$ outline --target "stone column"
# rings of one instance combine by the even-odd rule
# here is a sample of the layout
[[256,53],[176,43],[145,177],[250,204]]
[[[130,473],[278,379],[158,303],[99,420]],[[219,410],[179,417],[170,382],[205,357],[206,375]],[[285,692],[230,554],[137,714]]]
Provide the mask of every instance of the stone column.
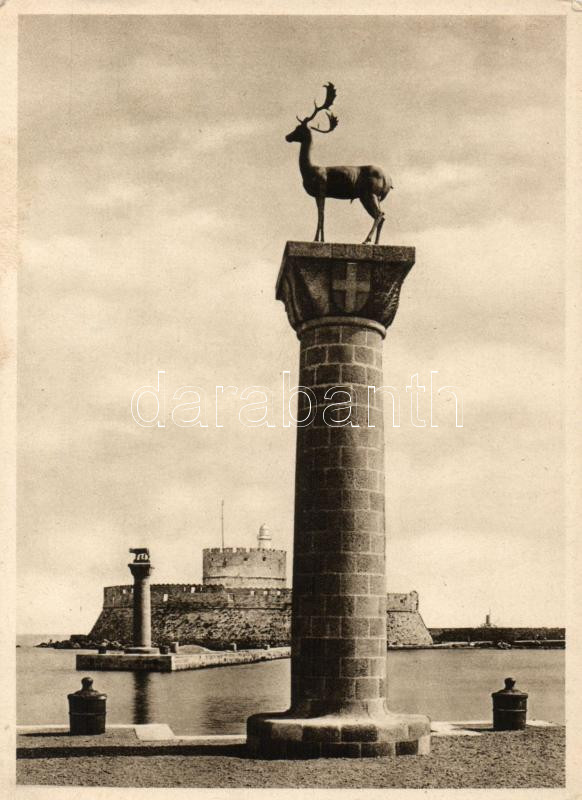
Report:
[[125,653],[144,654],[158,653],[158,649],[151,646],[151,610],[150,577],[153,568],[149,560],[149,552],[145,549],[133,549],[129,551],[135,553],[134,563],[127,564],[134,578],[133,601],[133,646],[125,649]]
[[247,720],[248,746],[255,755],[263,757],[362,757],[428,752],[430,745],[430,720],[424,716],[391,713],[386,706],[386,607],[384,493],[384,445],[382,395],[368,388],[382,386],[382,345],[386,330],[395,317],[401,284],[414,263],[414,248],[288,242],[277,286],[277,297],[285,303],[288,317],[300,340],[300,383],[311,395],[300,395],[298,418],[306,421],[297,432],[292,624],[291,709],[284,714],[258,714]]

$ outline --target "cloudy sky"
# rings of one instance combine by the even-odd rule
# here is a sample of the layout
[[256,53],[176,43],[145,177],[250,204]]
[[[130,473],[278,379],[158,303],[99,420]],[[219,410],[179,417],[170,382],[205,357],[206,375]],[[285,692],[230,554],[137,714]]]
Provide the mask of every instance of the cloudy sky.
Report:
[[[200,580],[202,548],[219,544],[219,498],[226,498],[226,545],[253,546],[260,523],[269,523],[277,547],[292,549],[295,431],[282,427],[280,405],[275,408],[272,428],[246,429],[236,419],[241,400],[224,399],[221,428],[214,427],[214,386],[268,386],[280,404],[283,371],[297,377],[298,344],[273,290],[286,239],[311,240],[316,226],[315,203],[301,190],[296,147],[283,140],[329,79],[337,85],[338,130],[314,143],[320,163],[378,163],[391,173],[395,189],[385,203],[384,243],[416,246],[418,259],[404,286],[399,312],[384,344],[385,381],[402,390],[401,428],[387,426],[388,584],[392,591],[418,590],[427,625],[479,624],[490,609],[497,624],[563,624],[562,371],[563,346],[564,18],[542,17],[161,17],[21,16],[19,48],[21,270],[19,292],[19,631],[24,632],[87,632],[99,612],[103,585],[129,582],[128,547],[150,546],[159,583]],[[435,428],[412,426],[405,387],[414,373],[427,386],[433,369],[437,383],[458,386],[464,402],[464,428],[455,427],[453,403],[435,399]],[[158,369],[166,372],[166,427],[140,428],[131,417],[130,400],[138,386],[155,383]],[[325,235],[332,241],[362,241],[370,224],[360,205],[329,201]],[[195,384],[208,394],[208,427],[177,428],[169,417],[176,388]],[[427,397],[419,405],[428,420]]]

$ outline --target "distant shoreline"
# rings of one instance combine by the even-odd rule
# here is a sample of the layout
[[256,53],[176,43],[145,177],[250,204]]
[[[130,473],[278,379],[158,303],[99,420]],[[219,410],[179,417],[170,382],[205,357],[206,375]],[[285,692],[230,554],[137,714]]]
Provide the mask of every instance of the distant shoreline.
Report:
[[[566,649],[565,639],[559,640],[521,640],[510,643],[502,641],[497,642],[487,641],[480,641],[468,642],[464,641],[439,643],[431,645],[387,645],[387,651],[434,650],[473,650],[482,649],[505,650],[527,649],[532,650],[547,650]],[[77,641],[67,639],[24,645],[33,648],[63,650],[74,650],[78,652],[93,652],[99,649],[95,643],[81,644]],[[122,652],[123,648],[118,645],[107,647],[109,653]],[[229,650],[217,650],[206,648],[199,648],[208,652],[229,652]],[[250,648],[239,648],[238,652],[244,652]],[[20,643],[15,647],[22,647]],[[192,648],[187,644],[186,648]]]
[[[546,627],[497,627],[492,625],[473,628],[428,628],[434,644],[395,644],[388,642],[387,650],[454,649],[479,649],[483,648],[506,649],[566,649],[566,628]],[[118,651],[124,648],[126,642],[104,640],[104,642],[92,640],[87,636],[74,635],[16,634],[16,646],[26,646],[58,649],[95,650],[104,643],[110,651]],[[213,647],[212,650],[225,649]],[[238,649],[248,649],[243,646]]]

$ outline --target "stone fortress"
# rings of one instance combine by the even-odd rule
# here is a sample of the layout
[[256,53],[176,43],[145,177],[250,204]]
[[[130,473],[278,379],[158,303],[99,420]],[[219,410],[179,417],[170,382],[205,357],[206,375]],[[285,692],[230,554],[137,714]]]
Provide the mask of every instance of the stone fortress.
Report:
[[264,523],[260,528],[258,536],[258,548],[212,548],[203,550],[203,586],[221,585],[227,588],[249,587],[258,588],[284,588],[286,584],[286,551],[270,549],[272,537],[269,529]]
[[[220,649],[236,644],[238,648],[290,645],[292,592],[286,585],[286,551],[271,548],[271,533],[265,524],[259,530],[257,548],[209,548],[203,550],[202,584],[151,584],[152,643],[159,644],[173,641]],[[387,593],[387,642],[389,647],[430,646],[433,640],[420,615],[418,592]],[[88,636],[93,641],[108,640],[127,644],[132,642],[133,598],[133,585],[105,586],[102,611]]]

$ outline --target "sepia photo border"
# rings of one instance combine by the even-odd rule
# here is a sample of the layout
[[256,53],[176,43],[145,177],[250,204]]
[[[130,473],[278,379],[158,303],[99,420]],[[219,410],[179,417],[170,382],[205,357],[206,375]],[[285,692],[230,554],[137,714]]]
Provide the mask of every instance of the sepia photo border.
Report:
[[[16,477],[16,305],[18,258],[17,201],[17,29],[19,15],[74,14],[190,15],[195,14],[273,14],[484,15],[564,15],[567,22],[567,73],[566,166],[567,176],[566,341],[566,372],[564,379],[566,418],[565,472],[566,476],[567,610],[566,690],[567,694],[567,782],[565,789],[494,790],[498,798],[582,797],[582,533],[581,529],[582,443],[580,428],[582,413],[582,187],[582,0],[484,0],[477,2],[442,0],[355,0],[349,3],[338,0],[288,0],[284,4],[275,0],[197,0],[22,0],[0,0],[0,300],[2,472],[0,507],[2,511],[2,548],[0,558],[0,607],[5,609],[0,630],[1,663],[0,716],[0,793],[4,797],[31,798],[153,798],[183,797],[202,798],[272,796],[280,798],[303,796],[322,798],[365,796],[370,799],[420,796],[450,798],[451,790],[346,789],[342,790],[246,789],[161,789],[15,786],[15,600],[16,590],[15,527]],[[486,796],[490,789],[464,790],[462,800]]]

